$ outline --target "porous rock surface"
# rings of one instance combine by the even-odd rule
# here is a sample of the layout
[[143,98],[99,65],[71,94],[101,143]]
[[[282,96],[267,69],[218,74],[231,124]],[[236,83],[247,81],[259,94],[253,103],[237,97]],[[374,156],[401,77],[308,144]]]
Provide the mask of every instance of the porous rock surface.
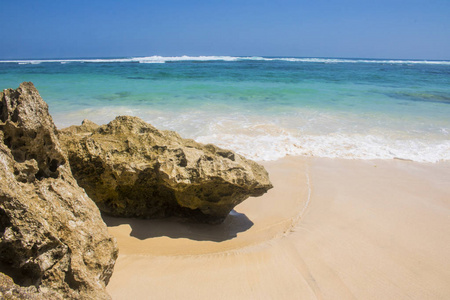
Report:
[[176,132],[159,130],[137,117],[119,116],[107,125],[99,126],[87,120],[80,126],[72,126],[60,131],[61,144],[66,148],[74,176],[102,211],[113,216],[151,218],[174,216],[180,216],[208,223],[221,223],[233,208],[250,196],[260,196],[272,187],[264,167],[231,151],[222,149],[210,144],[204,145],[188,139],[183,139]]
[[110,278],[118,252],[115,239],[108,234],[107,229],[95,204],[78,185],[72,175],[66,154],[62,151],[52,119],[49,114],[47,105],[42,99],[32,83],[22,83],[17,90],[8,89],[0,94],[0,298],[7,299],[111,299],[105,290],[105,286]]

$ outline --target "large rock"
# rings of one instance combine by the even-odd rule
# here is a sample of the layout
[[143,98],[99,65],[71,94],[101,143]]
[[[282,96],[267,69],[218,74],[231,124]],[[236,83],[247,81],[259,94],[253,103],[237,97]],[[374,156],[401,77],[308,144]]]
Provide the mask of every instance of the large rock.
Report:
[[100,126],[85,120],[81,126],[73,126],[61,131],[60,136],[63,145],[67,150],[73,173],[80,186],[84,187],[87,193],[97,204],[101,211],[114,216],[150,218],[172,216],[179,216],[193,218],[201,222],[221,223],[234,207],[250,196],[260,196],[272,187],[264,167],[231,151],[221,149],[213,145],[204,145],[188,139],[183,139],[175,132],[158,130],[136,117],[121,116],[106,125]]
[[97,207],[73,178],[66,155],[61,149],[57,136],[57,131],[49,114],[47,105],[42,99],[32,83],[22,83],[17,90],[9,89],[0,94],[0,298],[13,299],[110,299],[104,288],[111,276],[118,252],[115,240],[108,233]]

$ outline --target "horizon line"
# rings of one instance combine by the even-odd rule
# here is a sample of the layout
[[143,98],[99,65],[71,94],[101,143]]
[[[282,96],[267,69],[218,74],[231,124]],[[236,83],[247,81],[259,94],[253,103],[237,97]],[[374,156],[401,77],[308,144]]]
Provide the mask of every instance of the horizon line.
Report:
[[[278,58],[283,59],[330,59],[353,60],[394,60],[409,61],[407,60],[416,61],[444,61],[442,62],[450,61],[450,59],[438,59],[416,58],[401,58],[357,57],[348,57],[326,56],[278,56],[269,55],[271,56],[257,55],[164,55],[158,55],[149,55],[145,56],[141,55],[135,56],[95,56],[73,57],[56,57],[34,58],[0,58],[0,62],[7,62],[46,61],[83,60],[90,60],[103,59],[107,60],[112,59],[126,59],[153,58],[161,57],[162,59],[167,58],[199,58],[201,57],[210,58],[210,60],[215,60],[212,58],[218,58],[217,60],[221,60],[220,58],[261,58],[274,59]],[[190,59],[186,59],[187,62]]]

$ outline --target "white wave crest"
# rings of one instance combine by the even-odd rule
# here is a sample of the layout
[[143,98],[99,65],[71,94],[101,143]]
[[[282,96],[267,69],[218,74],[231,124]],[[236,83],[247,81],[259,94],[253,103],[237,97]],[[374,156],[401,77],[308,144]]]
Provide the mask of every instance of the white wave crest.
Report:
[[202,143],[213,143],[221,147],[232,149],[238,153],[248,158],[260,161],[267,161],[276,160],[288,155],[297,156],[306,156],[332,158],[357,159],[400,159],[432,163],[450,160],[450,141],[444,141],[426,142],[419,140],[390,140],[380,136],[349,134],[309,135],[298,137],[294,137],[288,134],[278,136],[266,135],[261,135],[249,137],[248,135],[218,134],[198,137],[196,140]]
[[230,62],[235,61],[280,61],[289,62],[320,63],[360,63],[383,64],[421,64],[444,65],[450,65],[450,61],[438,60],[404,60],[388,59],[384,60],[380,59],[353,59],[331,58],[307,58],[285,57],[271,57],[249,56],[244,57],[234,56],[149,56],[147,57],[113,58],[85,59],[57,59],[35,60],[0,60],[0,63],[36,64],[43,63],[66,63],[70,62],[89,63],[154,63],[177,62],[197,62],[220,61],[226,61]]
[[22,61],[17,63],[20,65],[35,64],[39,64],[42,62],[40,61]]

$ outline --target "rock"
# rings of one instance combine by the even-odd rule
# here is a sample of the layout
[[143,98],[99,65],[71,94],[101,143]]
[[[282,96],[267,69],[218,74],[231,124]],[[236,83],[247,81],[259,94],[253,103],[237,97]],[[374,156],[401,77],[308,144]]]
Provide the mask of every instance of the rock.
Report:
[[11,300],[21,299],[34,300],[61,299],[55,292],[50,291],[44,292],[46,293],[39,292],[35,286],[23,287],[15,284],[12,278],[0,272],[0,299]]
[[231,151],[222,149],[212,145],[205,145],[180,137],[176,132],[159,130],[136,117],[121,116],[106,125],[98,126],[86,119],[81,126],[73,126],[60,131],[61,143],[67,150],[73,173],[79,184],[97,204],[100,210],[112,216],[150,218],[177,216],[192,218],[205,223],[221,223],[235,206],[250,196],[260,196],[272,187],[264,167]]
[[17,90],[9,89],[0,94],[0,286],[1,298],[10,299],[111,299],[104,289],[112,273],[118,253],[115,239],[109,235],[97,207],[73,178],[66,154],[61,149],[56,129],[49,114],[47,105],[42,99],[32,83],[22,83]]

